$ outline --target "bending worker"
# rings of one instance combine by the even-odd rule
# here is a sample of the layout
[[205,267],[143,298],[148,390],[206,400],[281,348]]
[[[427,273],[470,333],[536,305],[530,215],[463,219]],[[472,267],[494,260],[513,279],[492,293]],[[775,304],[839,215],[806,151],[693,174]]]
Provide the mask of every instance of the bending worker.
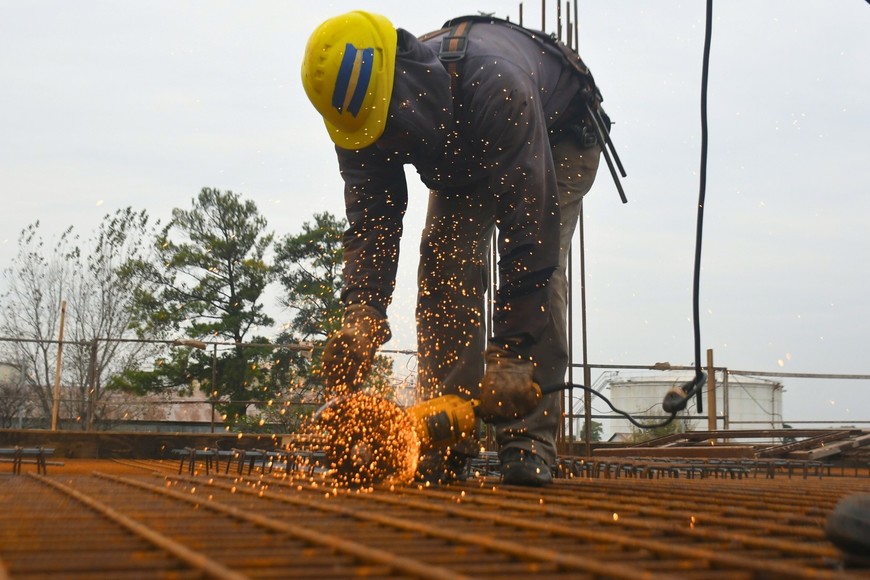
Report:
[[[337,152],[349,226],[343,237],[345,266],[342,299],[346,307],[343,328],[329,339],[322,359],[327,386],[333,393],[360,385],[379,347],[391,337],[386,314],[394,288],[407,195],[404,164],[413,164],[430,192],[420,251],[417,312],[419,385],[426,399],[449,393],[480,400],[481,416],[495,424],[504,484],[542,485],[550,482],[556,455],[555,439],[561,418],[559,394],[542,395],[537,385],[564,383],[568,360],[566,260],[583,198],[595,179],[601,148],[590,127],[589,108],[599,111],[600,95],[578,55],[548,37],[498,19],[475,17],[460,18],[419,39],[378,14],[355,11],[324,21],[309,38],[301,75],[306,93],[324,121]],[[423,458],[420,473],[434,481],[446,481],[480,446],[470,433],[468,440],[439,456]],[[489,341],[484,316],[489,248],[494,228],[498,231],[498,286]]]

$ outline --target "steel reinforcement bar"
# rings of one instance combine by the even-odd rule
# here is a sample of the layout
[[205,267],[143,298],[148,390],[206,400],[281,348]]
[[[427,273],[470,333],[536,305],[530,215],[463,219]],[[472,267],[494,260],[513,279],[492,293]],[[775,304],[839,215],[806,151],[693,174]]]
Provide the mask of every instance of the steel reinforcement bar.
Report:
[[[323,486],[247,478],[248,488],[230,484],[231,488],[319,512],[372,521],[421,534],[459,539],[466,545],[484,546],[529,559],[535,558],[578,570],[615,577],[636,577],[645,564],[634,561],[628,571],[606,558],[606,572],[586,555],[575,560],[572,553],[587,543],[604,552],[617,546],[630,551],[651,554],[646,571],[651,573],[675,559],[682,562],[675,568],[685,567],[687,561],[711,571],[743,571],[759,578],[768,576],[803,578],[842,577],[842,573],[831,568],[841,555],[822,536],[824,515],[842,495],[861,486],[833,485],[805,486],[801,492],[788,492],[788,485],[761,481],[742,490],[728,482],[710,485],[687,482],[676,485],[672,482],[579,482],[538,491],[469,485],[436,489],[406,487],[363,493],[332,492],[355,507],[322,501]],[[493,534],[463,534],[462,530],[475,527],[472,523],[482,524],[489,530],[506,529],[508,538],[525,537],[532,531],[549,540],[536,547],[525,538],[518,549],[503,543],[496,549]],[[570,553],[554,552],[548,545],[564,544],[566,539],[581,543]],[[436,515],[450,521],[446,531],[435,526]],[[400,518],[386,517],[382,512],[400,510]],[[372,503],[385,505],[373,513]],[[211,478],[210,485],[225,487]],[[291,493],[277,493],[285,486]]]
[[4,511],[0,516],[0,579],[59,577],[70,578],[255,578],[259,577],[376,578],[680,578],[684,579],[863,578],[863,571],[842,569],[842,555],[823,537],[824,518],[838,500],[849,493],[870,490],[870,482],[861,479],[787,480],[563,479],[543,490],[503,486],[490,476],[439,488],[419,485],[352,490],[318,476],[280,473],[249,475],[178,475],[164,463],[141,464],[148,474],[114,475],[103,473],[57,477],[34,475],[6,480],[0,490]]

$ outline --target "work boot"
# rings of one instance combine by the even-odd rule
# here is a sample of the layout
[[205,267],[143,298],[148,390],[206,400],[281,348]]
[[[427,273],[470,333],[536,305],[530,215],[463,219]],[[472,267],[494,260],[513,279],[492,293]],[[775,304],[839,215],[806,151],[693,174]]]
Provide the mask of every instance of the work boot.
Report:
[[464,453],[437,451],[429,451],[422,456],[418,463],[415,481],[429,484],[444,485],[458,481],[465,481],[468,475],[467,470],[470,457]]
[[552,483],[552,473],[550,468],[547,464],[539,455],[520,448],[510,447],[500,452],[501,468],[501,480],[503,484],[538,487]]
[[828,539],[845,553],[847,564],[863,567],[870,566],[870,493],[862,493],[848,496],[839,501],[827,519],[825,529]]

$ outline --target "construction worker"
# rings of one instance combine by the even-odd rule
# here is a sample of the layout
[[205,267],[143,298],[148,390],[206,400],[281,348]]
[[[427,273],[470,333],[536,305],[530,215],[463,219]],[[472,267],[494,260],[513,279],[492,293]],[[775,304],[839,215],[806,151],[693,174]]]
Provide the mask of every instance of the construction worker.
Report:
[[[417,314],[420,389],[426,399],[449,393],[479,399],[481,415],[495,424],[503,483],[535,486],[550,483],[556,458],[555,440],[561,416],[559,394],[542,395],[538,387],[564,383],[567,366],[567,254],[583,198],[595,178],[601,149],[590,127],[589,105],[599,110],[600,96],[582,62],[544,35],[501,20],[478,17],[450,21],[443,30],[418,38],[379,15],[356,10],[324,21],[310,36],[302,67],[304,90],[324,121],[337,152],[349,226],[343,237],[345,266],[342,299],[346,307],[343,328],[328,340],[322,359],[328,389],[357,388],[370,367],[377,349],[391,337],[386,313],[394,288],[407,195],[404,165],[413,164],[430,193],[420,250]],[[448,452],[423,459],[423,476],[444,482],[480,449],[472,435]],[[492,233],[497,227],[498,283],[488,344],[485,299]]]

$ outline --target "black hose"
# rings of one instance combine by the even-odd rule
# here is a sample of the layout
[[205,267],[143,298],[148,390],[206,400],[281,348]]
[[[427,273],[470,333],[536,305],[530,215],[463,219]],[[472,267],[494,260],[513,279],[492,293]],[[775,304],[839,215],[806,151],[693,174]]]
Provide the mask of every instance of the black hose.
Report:
[[699,307],[701,256],[703,229],[704,206],[706,197],[707,161],[708,153],[708,126],[707,103],[710,52],[712,29],[713,0],[706,0],[706,18],[701,87],[701,157],[699,175],[699,194],[697,212],[693,282],[693,319],[695,374],[694,379],[670,391],[666,396],[662,406],[670,416],[662,422],[645,424],[638,421],[628,413],[615,407],[607,397],[584,385],[570,383],[550,385],[541,389],[543,394],[569,389],[581,389],[589,392],[603,400],[616,413],[624,417],[632,424],[642,429],[652,429],[666,426],[674,420],[678,411],[685,409],[689,399],[694,395],[698,412],[703,413],[702,387],[706,379],[701,357],[701,343]]
[[703,412],[703,400],[701,394],[701,387],[704,377],[701,355],[701,346],[699,306],[700,284],[701,254],[703,234],[703,222],[706,191],[708,144],[709,139],[708,130],[707,98],[708,90],[709,65],[712,30],[712,22],[713,0],[707,0],[706,7],[706,18],[701,87],[701,157],[699,175],[699,196],[698,200],[693,283],[693,322],[695,366],[695,378],[693,387],[688,395],[696,394],[696,405],[699,413]]
[[632,424],[641,429],[653,429],[666,426],[672,422],[676,416],[676,412],[671,412],[669,417],[662,421],[654,423],[642,423],[637,420],[629,413],[615,407],[607,397],[591,388],[581,384],[573,383],[560,383],[546,386],[540,388],[542,394],[547,394],[565,390],[578,389],[586,391],[596,396],[604,401],[612,411],[626,418]]
[[701,255],[703,232],[704,207],[706,195],[707,162],[708,152],[708,126],[707,101],[710,51],[712,31],[712,18],[713,0],[706,0],[706,20],[702,72],[701,95],[701,152],[699,193],[697,215],[693,280],[693,318],[695,373],[694,379],[667,393],[662,407],[670,416],[663,421],[654,423],[641,423],[630,414],[615,407],[609,399],[600,393],[584,385],[572,383],[564,383],[545,386],[541,388],[542,395],[569,389],[581,389],[587,391],[603,400],[612,411],[624,417],[632,424],[641,429],[652,429],[666,426],[674,420],[678,411],[685,409],[689,399],[695,394],[698,412],[703,413],[702,389],[706,376],[702,366],[699,306]]

